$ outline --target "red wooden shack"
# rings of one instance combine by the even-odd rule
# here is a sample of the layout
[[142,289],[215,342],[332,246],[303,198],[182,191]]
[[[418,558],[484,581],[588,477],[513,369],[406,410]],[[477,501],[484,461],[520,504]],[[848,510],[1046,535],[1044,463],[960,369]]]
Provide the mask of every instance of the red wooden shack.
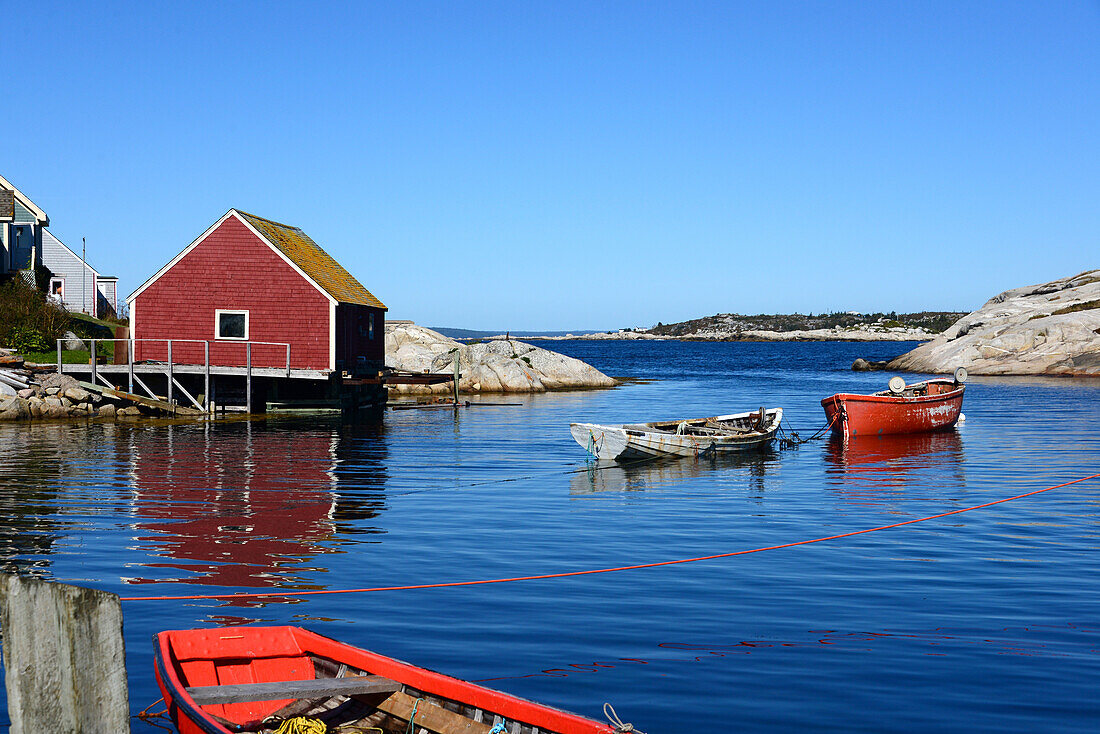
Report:
[[378,369],[384,364],[384,322],[386,307],[299,228],[232,209],[128,297],[136,360],[167,360],[167,343],[153,340],[173,340],[171,362],[178,364],[204,364],[208,347],[211,366],[243,367],[250,349],[252,367],[285,367],[288,343],[291,369],[324,371]]

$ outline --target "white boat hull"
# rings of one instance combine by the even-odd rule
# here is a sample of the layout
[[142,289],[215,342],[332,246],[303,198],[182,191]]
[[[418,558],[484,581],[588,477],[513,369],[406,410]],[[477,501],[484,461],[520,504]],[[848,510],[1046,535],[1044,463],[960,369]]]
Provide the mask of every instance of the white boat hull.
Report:
[[[706,418],[636,424],[606,425],[583,423],[571,423],[570,430],[575,440],[591,454],[601,459],[625,461],[661,457],[695,457],[709,453],[728,453],[754,450],[767,445],[774,439],[782,419],[782,409],[767,410],[762,424],[759,420],[760,412],[753,412]],[[745,427],[722,430],[724,424]]]

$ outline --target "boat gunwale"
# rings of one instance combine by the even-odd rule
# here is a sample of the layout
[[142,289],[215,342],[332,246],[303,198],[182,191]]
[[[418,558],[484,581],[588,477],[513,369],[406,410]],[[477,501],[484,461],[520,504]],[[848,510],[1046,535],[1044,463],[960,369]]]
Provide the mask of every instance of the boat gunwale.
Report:
[[[681,423],[688,424],[711,421],[728,421],[747,418],[760,414],[758,410],[743,413],[695,418],[651,421],[643,423],[603,424],[583,422],[574,422],[569,424],[571,428],[575,426],[596,427],[605,430],[609,429],[627,431],[634,431],[662,436],[671,436],[709,440],[718,436],[699,437],[688,434],[680,434],[658,427],[664,425],[677,425]],[[782,420],[783,408],[765,409],[765,415],[771,415],[766,429],[750,429],[744,433],[736,434],[731,432],[721,438],[754,438],[768,435],[777,431]]]
[[960,383],[953,383],[948,380],[930,380],[922,383],[915,383],[909,387],[925,384],[957,384],[956,389],[933,395],[915,395],[911,396],[875,393],[867,394],[838,393],[821,400],[820,405],[825,406],[830,406],[837,402],[869,402],[893,404],[913,404],[949,401],[961,396],[965,389],[965,385]]
[[[391,678],[406,688],[411,687],[442,700],[480,709],[486,713],[545,731],[572,734],[587,732],[613,733],[614,729],[604,723],[588,717],[490,688],[330,638],[301,627],[285,625],[293,634],[303,655],[318,656],[341,662],[317,647],[329,645],[363,659],[353,661],[355,665],[370,673]],[[186,712],[190,721],[208,734],[224,734],[232,731],[195,703],[183,682],[176,673],[175,666],[167,663],[177,659],[170,648],[172,635],[180,633],[219,631],[202,629],[198,630],[169,630],[154,634],[154,666],[156,675],[171,698],[171,705]],[[373,663],[394,668],[403,675],[399,678],[393,676],[394,671],[375,671],[363,663]],[[518,709],[518,717],[501,712],[509,708]],[[233,629],[272,629],[272,626],[244,627]],[[217,656],[211,655],[201,659],[218,660]],[[531,717],[542,723],[532,723]],[[459,698],[454,694],[467,694]]]

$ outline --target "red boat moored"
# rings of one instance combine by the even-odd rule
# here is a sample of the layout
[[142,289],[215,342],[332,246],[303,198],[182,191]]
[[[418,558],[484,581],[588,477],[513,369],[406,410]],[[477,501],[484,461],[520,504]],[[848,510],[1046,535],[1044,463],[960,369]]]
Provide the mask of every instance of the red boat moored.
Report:
[[891,378],[891,390],[865,395],[840,393],[824,399],[820,402],[833,431],[844,436],[914,433],[949,429],[957,423],[960,417],[964,390],[965,371],[959,369],[955,379],[934,379],[906,386],[900,377]]
[[297,627],[241,627],[161,632],[154,636],[155,675],[172,719],[181,734],[231,734],[235,732],[273,732],[286,722],[301,717],[311,722],[308,729],[336,732],[379,731],[388,734],[415,732],[488,734],[492,731],[526,734],[612,734],[618,730],[601,722],[549,707],[354,647]]

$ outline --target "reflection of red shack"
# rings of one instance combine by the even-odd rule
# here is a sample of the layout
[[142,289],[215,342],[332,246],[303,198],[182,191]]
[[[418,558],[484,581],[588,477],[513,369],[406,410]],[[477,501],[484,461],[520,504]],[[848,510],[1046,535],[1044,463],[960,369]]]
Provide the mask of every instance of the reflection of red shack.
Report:
[[[137,447],[133,458],[136,514],[146,520],[137,527],[154,533],[139,539],[155,547],[159,555],[172,560],[147,566],[180,569],[196,575],[178,581],[230,587],[282,586],[296,566],[311,556],[329,551],[324,543],[334,532],[333,516],[336,506],[333,436],[326,432],[253,432],[245,425],[239,434],[220,430],[215,437],[199,433],[175,433],[170,449],[160,442]],[[132,583],[155,583],[155,579],[134,579]]]
[[286,344],[290,345],[289,368],[324,371],[381,368],[384,362],[384,319],[386,307],[300,229],[232,209],[128,297],[136,360],[168,361],[167,339],[173,340],[171,359],[177,364],[205,365],[206,341],[212,366],[239,367],[246,365],[246,343],[252,343],[253,367],[287,367]]

